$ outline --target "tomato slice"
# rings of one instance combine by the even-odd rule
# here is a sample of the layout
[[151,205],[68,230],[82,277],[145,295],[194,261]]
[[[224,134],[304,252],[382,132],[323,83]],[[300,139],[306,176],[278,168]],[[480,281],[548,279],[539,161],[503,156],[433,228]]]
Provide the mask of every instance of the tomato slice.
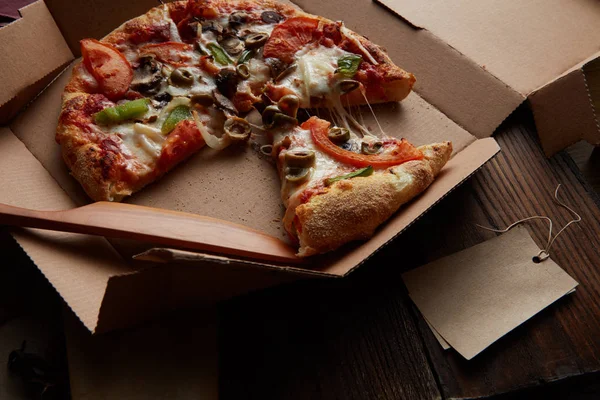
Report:
[[372,166],[375,168],[383,168],[404,163],[408,161],[423,159],[423,153],[404,139],[398,139],[392,138],[383,145],[387,149],[383,154],[370,155],[360,154],[345,150],[334,144],[328,137],[328,133],[330,122],[318,118],[313,116],[302,124],[301,128],[310,130],[313,140],[319,147],[324,152],[339,161],[358,167]]
[[206,144],[194,121],[188,120],[183,120],[177,124],[175,128],[169,135],[165,141],[158,162],[158,168],[161,172],[165,172],[173,167],[197,151]]
[[291,63],[296,52],[306,45],[317,40],[322,36],[322,32],[318,30],[319,21],[315,19],[306,17],[295,17],[287,20],[276,26],[273,30],[268,40],[264,45],[263,54],[265,58],[270,57],[275,57],[287,63]]
[[128,90],[133,77],[133,72],[129,63],[122,53],[110,45],[98,41],[93,39],[85,39],[80,41],[81,51],[83,58],[83,62],[88,70],[98,82],[100,89],[109,99],[114,101],[123,97]]
[[162,43],[149,44],[140,48],[140,54],[153,54],[159,61],[179,67],[186,65],[186,61],[190,61],[191,57],[184,53],[193,49],[191,45],[179,42],[164,42]]

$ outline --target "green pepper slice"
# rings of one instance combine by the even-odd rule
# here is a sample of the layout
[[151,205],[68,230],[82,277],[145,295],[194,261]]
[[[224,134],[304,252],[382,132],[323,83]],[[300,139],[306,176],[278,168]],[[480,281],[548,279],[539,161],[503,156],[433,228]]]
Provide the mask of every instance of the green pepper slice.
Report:
[[214,43],[209,43],[206,47],[217,62],[222,65],[227,65],[232,64],[232,61],[226,53],[218,44]]
[[146,113],[149,108],[149,99],[139,99],[131,101],[116,106],[106,108],[94,114],[94,119],[97,124],[108,124],[121,122],[138,117]]
[[187,119],[192,119],[192,115],[189,107],[184,105],[179,105],[172,110],[167,117],[164,122],[161,128],[161,132],[166,135],[172,131],[176,126],[180,122]]
[[247,49],[243,51],[239,58],[237,62],[238,65],[246,63],[248,61],[255,55],[256,51],[252,49],[251,50]]
[[362,62],[362,58],[360,55],[351,54],[345,55],[338,59],[338,68],[336,69],[336,73],[344,77],[348,78],[352,78],[356,73],[361,62]]
[[329,178],[325,180],[325,186],[329,186],[338,181],[346,179],[350,179],[358,176],[365,177],[370,176],[373,172],[373,168],[372,166],[368,166],[363,168],[359,169],[347,174],[332,178]]

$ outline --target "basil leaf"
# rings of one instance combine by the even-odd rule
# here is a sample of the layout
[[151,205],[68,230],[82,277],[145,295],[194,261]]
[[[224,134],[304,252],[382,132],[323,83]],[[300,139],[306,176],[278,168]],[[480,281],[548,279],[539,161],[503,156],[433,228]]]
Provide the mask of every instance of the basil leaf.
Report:
[[325,186],[329,186],[338,181],[346,179],[350,179],[358,176],[365,177],[370,176],[373,172],[373,168],[372,166],[368,166],[363,168],[359,169],[347,174],[332,178],[329,178],[325,180]]
[[335,72],[340,75],[347,78],[353,78],[357,71],[359,66],[362,61],[362,57],[360,55],[351,54],[340,57],[338,60],[338,67]]

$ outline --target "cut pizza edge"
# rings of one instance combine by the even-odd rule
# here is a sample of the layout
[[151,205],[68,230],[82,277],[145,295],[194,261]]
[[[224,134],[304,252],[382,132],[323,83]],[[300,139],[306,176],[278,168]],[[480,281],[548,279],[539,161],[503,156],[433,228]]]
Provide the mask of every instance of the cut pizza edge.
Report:
[[310,197],[308,201],[296,207],[292,212],[294,216],[292,224],[285,227],[289,235],[299,243],[298,257],[305,257],[328,252],[336,249],[347,243],[371,238],[377,228],[395,214],[402,206],[421,194],[430,186],[451,157],[452,149],[451,141],[417,147],[423,154],[423,159],[410,161],[378,171],[366,177],[358,176],[337,181],[322,191]]

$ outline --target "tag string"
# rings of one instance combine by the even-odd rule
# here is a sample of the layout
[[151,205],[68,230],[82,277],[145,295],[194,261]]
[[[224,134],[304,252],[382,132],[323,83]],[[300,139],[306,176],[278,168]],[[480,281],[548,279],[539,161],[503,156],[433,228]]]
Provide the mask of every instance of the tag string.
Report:
[[549,225],[548,239],[547,242],[546,247],[533,257],[533,261],[537,263],[541,262],[549,258],[549,251],[554,242],[562,232],[572,224],[579,223],[582,219],[580,215],[558,198],[558,194],[561,184],[559,184],[555,191],[553,201],[558,205],[566,209],[576,217],[567,223],[556,235],[552,236],[553,222],[550,217],[537,215],[521,219],[513,223],[504,229],[496,229],[476,224],[477,227],[498,233],[504,233],[516,226],[520,224],[531,220],[540,219],[548,221]]

